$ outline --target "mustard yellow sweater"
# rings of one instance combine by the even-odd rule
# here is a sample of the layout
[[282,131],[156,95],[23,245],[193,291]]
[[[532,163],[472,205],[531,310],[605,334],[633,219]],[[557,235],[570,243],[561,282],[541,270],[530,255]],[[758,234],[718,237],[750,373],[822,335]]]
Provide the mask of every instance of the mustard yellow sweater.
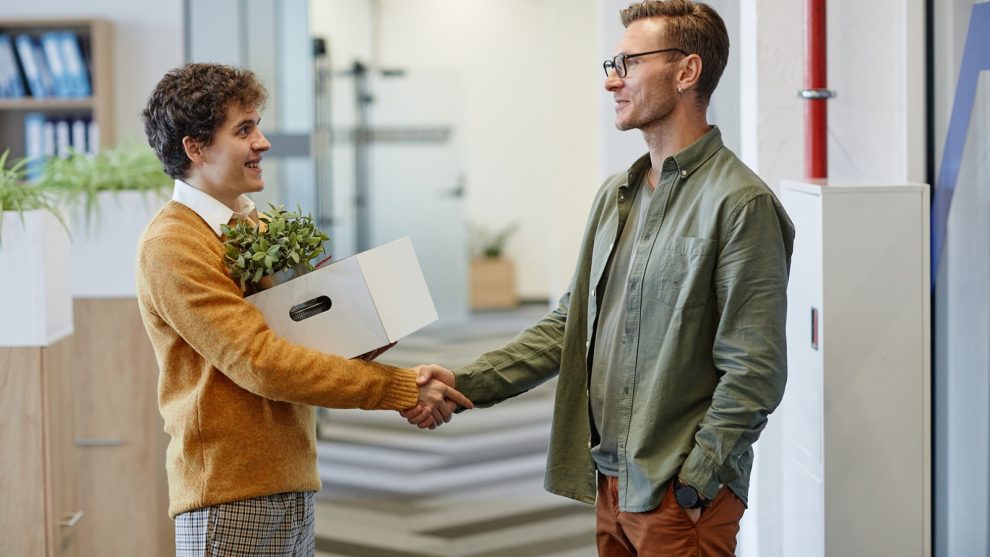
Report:
[[417,403],[418,392],[413,371],[321,353],[290,343],[272,333],[258,309],[246,301],[224,265],[222,243],[209,226],[191,209],[172,200],[152,220],[138,245],[137,295],[143,321],[155,350],[160,371],[158,394],[165,430],[171,436],[166,459],[170,499],[169,516],[211,505],[278,493],[320,490],[321,485],[317,467],[314,407],[406,410]]

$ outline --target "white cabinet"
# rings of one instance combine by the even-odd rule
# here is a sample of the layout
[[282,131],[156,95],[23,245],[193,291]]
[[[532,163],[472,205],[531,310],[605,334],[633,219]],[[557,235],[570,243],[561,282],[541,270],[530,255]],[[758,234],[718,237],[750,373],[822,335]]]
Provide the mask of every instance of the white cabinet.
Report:
[[783,555],[822,556],[885,555],[930,556],[931,530],[929,194],[927,185],[852,185],[784,181],[780,198],[795,225],[796,235],[788,292],[788,384],[779,412],[783,430],[782,501]]

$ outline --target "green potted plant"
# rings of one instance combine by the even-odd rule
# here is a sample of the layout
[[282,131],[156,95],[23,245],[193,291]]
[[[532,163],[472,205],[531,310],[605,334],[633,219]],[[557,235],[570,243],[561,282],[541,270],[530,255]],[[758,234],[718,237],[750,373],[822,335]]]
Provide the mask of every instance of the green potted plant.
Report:
[[504,250],[509,239],[518,229],[518,224],[514,222],[502,228],[493,230],[477,225],[472,226],[470,234],[473,254],[470,271],[471,281],[471,308],[477,310],[510,308],[519,304],[515,286],[515,275],[513,262],[504,256]]
[[165,175],[156,156],[148,147],[121,146],[102,150],[96,155],[74,155],[67,158],[52,157],[48,160],[38,181],[39,186],[58,193],[64,205],[69,208],[72,222],[73,295],[77,298],[127,298],[136,296],[134,256],[140,236],[147,224],[167,200],[173,181]]
[[233,226],[221,225],[226,252],[225,259],[232,276],[249,295],[289,280],[314,269],[313,260],[325,252],[324,243],[330,238],[318,229],[311,215],[303,215],[300,207],[296,212],[287,211],[283,207],[269,204],[269,213],[259,213],[259,226],[243,220]]
[[25,159],[8,166],[9,150],[0,155],[0,274],[3,286],[0,290],[0,305],[5,315],[0,321],[0,346],[45,346],[72,332],[72,306],[69,286],[70,270],[68,228],[51,192],[25,182]]

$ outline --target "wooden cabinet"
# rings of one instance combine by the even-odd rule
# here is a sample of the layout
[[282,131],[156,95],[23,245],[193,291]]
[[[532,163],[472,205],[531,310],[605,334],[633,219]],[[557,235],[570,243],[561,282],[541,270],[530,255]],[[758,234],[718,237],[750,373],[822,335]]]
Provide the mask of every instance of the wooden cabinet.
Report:
[[79,504],[76,491],[77,475],[74,458],[73,399],[73,379],[77,371],[73,364],[70,343],[68,337],[47,347],[0,348],[0,492],[4,495],[0,509],[0,555],[24,557],[76,557],[78,531],[88,518]]
[[929,266],[929,193],[926,185],[859,186],[784,181],[780,199],[795,224],[796,234],[788,291],[788,385],[779,413],[783,433],[782,506],[782,554],[807,556],[886,555],[926,557],[931,553],[931,442]]
[[92,19],[51,19],[47,20],[0,20],[0,32],[12,37],[22,34],[38,37],[48,31],[71,31],[79,37],[84,56],[88,60],[89,73],[92,95],[86,98],[67,98],[35,99],[29,96],[21,98],[0,98],[0,152],[9,147],[12,158],[20,158],[26,155],[25,132],[25,115],[31,112],[40,112],[52,118],[73,118],[81,116],[89,118],[98,125],[100,146],[114,145],[113,95],[112,27],[108,21]]
[[139,555],[146,557],[174,555],[174,526],[167,513],[168,499],[165,465],[167,439],[157,405],[158,368],[153,350],[142,324],[136,298],[74,300],[75,332],[70,341],[76,372],[74,390],[79,500],[86,512],[86,521],[78,532],[81,557]]

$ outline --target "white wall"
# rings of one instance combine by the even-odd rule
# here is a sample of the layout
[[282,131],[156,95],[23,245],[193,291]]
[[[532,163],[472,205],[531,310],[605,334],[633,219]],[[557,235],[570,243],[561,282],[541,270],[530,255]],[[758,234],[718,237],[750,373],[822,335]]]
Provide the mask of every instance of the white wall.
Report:
[[467,180],[465,215],[469,221],[495,229],[517,220],[521,228],[508,245],[507,254],[516,261],[520,296],[528,298],[555,297],[565,288],[572,272],[586,214],[599,179],[595,104],[600,93],[599,54],[595,50],[593,0],[474,0],[470,2],[451,0],[327,0],[311,3],[311,24],[314,34],[328,37],[334,67],[346,67],[355,57],[366,62],[376,59],[382,67],[397,67],[412,71],[459,71],[463,76]]
[[112,22],[114,37],[114,116],[118,142],[133,141],[143,145],[145,138],[139,114],[143,108],[150,92],[167,70],[183,63],[183,4],[181,0],[161,0],[154,2],[139,2],[124,0],[90,0],[73,4],[64,0],[34,0],[19,2],[5,0],[1,13],[4,18],[40,19],[47,18],[100,18]]
[[869,2],[850,0],[828,2],[828,53],[829,88],[836,90],[839,96],[829,101],[829,178],[881,182],[925,182],[925,2],[921,0],[876,0]]
[[[828,3],[828,87],[839,94],[829,102],[828,133],[829,177],[853,181],[894,182],[924,181],[924,65],[924,2],[920,0],[881,0],[865,3],[854,0],[834,0]],[[804,176],[804,143],[803,102],[795,96],[804,83],[803,3],[790,0],[741,0],[742,39],[742,158],[776,190],[781,178],[799,178]]]

